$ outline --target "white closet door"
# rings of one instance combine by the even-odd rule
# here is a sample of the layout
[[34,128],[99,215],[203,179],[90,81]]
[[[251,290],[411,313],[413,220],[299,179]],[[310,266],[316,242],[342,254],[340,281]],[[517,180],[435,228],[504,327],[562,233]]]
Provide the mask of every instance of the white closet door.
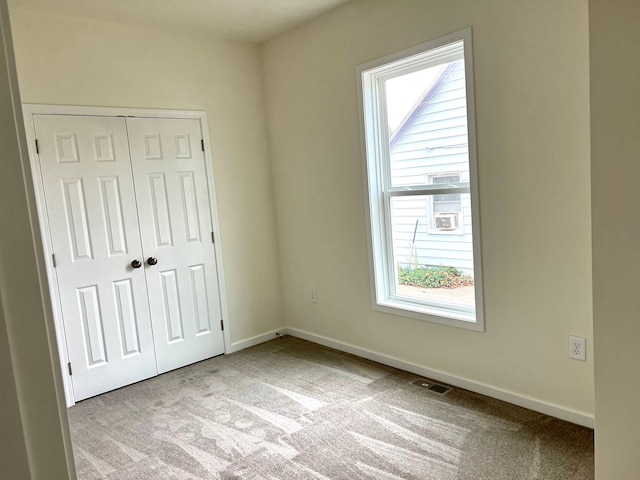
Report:
[[125,120],[115,117],[35,115],[34,119],[39,146],[39,155],[52,243],[54,252],[66,340],[73,371],[72,382],[76,401],[150,377],[157,374],[151,324],[148,307],[144,268],[132,268],[132,260],[143,261]]
[[[181,119],[127,118],[127,124],[143,247],[158,370],[161,373],[201,360],[224,353],[218,284],[214,246],[211,239],[212,225],[207,177],[201,144],[202,136],[199,120]],[[157,263],[149,262],[149,258],[157,259]]]

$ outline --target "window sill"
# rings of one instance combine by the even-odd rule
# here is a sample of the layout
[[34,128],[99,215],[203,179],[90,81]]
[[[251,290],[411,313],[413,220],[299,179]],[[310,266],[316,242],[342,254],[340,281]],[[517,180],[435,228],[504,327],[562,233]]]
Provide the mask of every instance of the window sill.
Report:
[[426,232],[430,235],[456,235],[461,236],[465,234],[464,230],[460,228],[461,229],[451,230],[442,230],[431,229]]
[[380,301],[374,301],[372,308],[377,311],[416,319],[424,321],[458,327],[483,332],[485,327],[482,322],[478,320],[476,312],[471,310],[467,311],[454,310],[443,306],[429,305],[424,305],[412,302],[404,297],[393,297]]

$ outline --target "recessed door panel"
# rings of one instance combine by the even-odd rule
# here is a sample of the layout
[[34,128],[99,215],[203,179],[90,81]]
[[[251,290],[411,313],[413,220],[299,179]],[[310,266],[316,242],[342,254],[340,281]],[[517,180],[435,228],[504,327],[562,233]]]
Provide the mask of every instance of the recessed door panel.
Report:
[[161,283],[161,291],[163,310],[163,321],[167,335],[167,342],[170,343],[183,340],[182,314],[179,299],[177,278],[175,269],[168,271],[164,271],[160,273]]
[[78,304],[82,320],[87,366],[88,368],[107,363],[104,333],[101,309],[100,309],[98,289],[97,285],[90,286],[78,289]]
[[92,252],[85,196],[82,178],[63,178],[61,182],[64,199],[66,214],[66,224],[73,254],[73,261],[92,258]]
[[114,176],[107,177],[100,177],[100,181],[102,197],[102,211],[104,216],[106,228],[107,241],[109,248],[109,255],[127,254],[127,246],[126,233],[123,221],[123,209],[120,192],[118,177]]
[[193,299],[196,330],[197,335],[208,333],[211,331],[211,322],[208,310],[207,288],[206,284],[205,269],[204,265],[189,266],[191,278],[191,286],[193,294]]
[[148,175],[149,181],[149,187],[150,199],[153,210],[153,216],[155,235],[156,238],[155,243],[156,247],[172,246],[172,228],[170,215],[165,177],[164,173],[153,173]]
[[196,193],[196,184],[194,176],[194,172],[179,172],[180,183],[181,187],[181,194],[185,220],[185,236],[187,242],[199,242],[201,238],[200,233],[200,228],[198,210],[198,203]]
[[122,356],[125,357],[141,353],[139,338],[139,326],[134,301],[134,296],[133,287],[131,279],[113,282],[116,310],[120,331]]
[[144,158],[148,160],[159,160],[163,158],[161,141],[160,138],[160,134],[155,134],[151,133],[144,136]]
[[79,163],[80,159],[78,155],[78,151],[77,140],[75,134],[70,134],[60,133],[55,135],[55,139],[57,159],[58,163]]
[[113,139],[113,135],[96,135],[95,138],[96,160],[97,162],[116,161],[115,156]]
[[191,141],[190,136],[187,132],[187,134],[175,134],[176,150],[176,159],[192,159],[191,146]]

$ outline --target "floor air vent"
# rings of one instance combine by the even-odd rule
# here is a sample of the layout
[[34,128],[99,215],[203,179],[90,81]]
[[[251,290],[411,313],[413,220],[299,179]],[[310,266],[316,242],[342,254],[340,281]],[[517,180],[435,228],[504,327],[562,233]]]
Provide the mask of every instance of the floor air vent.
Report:
[[420,379],[416,381],[415,380],[414,384],[427,389],[431,391],[440,395],[445,395],[451,391],[454,387],[447,386],[440,384],[428,379]]

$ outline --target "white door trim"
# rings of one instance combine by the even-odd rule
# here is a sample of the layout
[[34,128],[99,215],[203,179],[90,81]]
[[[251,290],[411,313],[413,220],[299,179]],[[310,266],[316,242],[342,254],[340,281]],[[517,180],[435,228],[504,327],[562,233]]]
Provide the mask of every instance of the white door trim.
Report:
[[40,173],[39,157],[36,151],[36,134],[33,115],[70,115],[159,118],[182,119],[199,119],[205,148],[204,154],[212,224],[215,234],[214,248],[216,257],[221,311],[224,322],[223,336],[226,353],[230,353],[231,343],[231,321],[229,316],[222,251],[222,247],[213,173],[213,161],[206,111],[180,110],[141,109],[135,108],[23,104],[23,110],[29,156],[36,198],[38,217],[45,254],[45,263],[54,319],[54,323],[63,379],[67,408],[76,404],[68,368],[69,358],[61,309],[57,282],[53,271],[52,246],[42,180]]

